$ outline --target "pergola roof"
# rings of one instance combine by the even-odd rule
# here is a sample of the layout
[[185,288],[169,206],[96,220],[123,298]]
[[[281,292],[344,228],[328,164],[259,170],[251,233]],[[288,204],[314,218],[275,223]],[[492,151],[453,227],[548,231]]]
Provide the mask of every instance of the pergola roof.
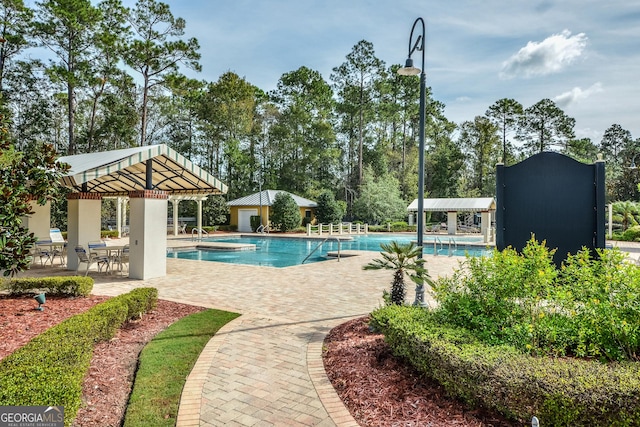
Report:
[[[457,212],[481,212],[495,210],[496,208],[496,204],[494,199],[490,197],[488,198],[436,198],[424,199],[424,211]],[[408,206],[407,210],[410,211],[417,212],[418,208],[418,199],[416,199]]]
[[318,207],[316,202],[282,190],[263,190],[263,191],[246,196],[227,202],[227,206],[271,206],[279,193],[286,193],[292,196],[294,200],[299,207]]
[[153,189],[165,191],[171,195],[195,195],[224,194],[227,190],[227,186],[207,172],[164,144],[61,157],[58,161],[68,163],[71,167],[69,173],[63,177],[63,185],[78,191],[82,191],[83,184],[86,184],[86,191],[111,196],[126,196],[132,191],[138,191],[146,189],[147,170],[147,162],[151,161],[152,172],[151,177]]

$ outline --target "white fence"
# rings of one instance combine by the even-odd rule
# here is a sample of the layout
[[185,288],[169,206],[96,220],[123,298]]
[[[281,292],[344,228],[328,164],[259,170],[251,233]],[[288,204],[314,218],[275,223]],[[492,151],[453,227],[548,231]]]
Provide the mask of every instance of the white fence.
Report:
[[323,235],[331,235],[354,234],[368,234],[368,224],[352,223],[341,223],[339,224],[319,224],[315,225],[307,224],[307,236],[316,235],[322,236]]

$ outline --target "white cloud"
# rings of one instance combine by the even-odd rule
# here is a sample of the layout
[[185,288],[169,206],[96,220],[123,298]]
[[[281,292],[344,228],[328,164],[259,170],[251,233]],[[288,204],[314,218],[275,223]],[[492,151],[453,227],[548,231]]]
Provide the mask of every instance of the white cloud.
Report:
[[603,91],[602,85],[599,81],[588,88],[583,90],[583,89],[579,87],[575,87],[569,91],[563,93],[555,97],[554,100],[558,106],[563,108],[576,101],[587,98],[592,95]]
[[504,78],[512,78],[518,76],[522,76],[526,78],[539,75],[545,75],[558,72],[581,56],[586,46],[588,39],[584,33],[580,33],[572,36],[570,31],[564,30],[559,34],[555,34],[545,39],[541,42],[529,42],[515,54],[503,63],[503,67],[499,77]]

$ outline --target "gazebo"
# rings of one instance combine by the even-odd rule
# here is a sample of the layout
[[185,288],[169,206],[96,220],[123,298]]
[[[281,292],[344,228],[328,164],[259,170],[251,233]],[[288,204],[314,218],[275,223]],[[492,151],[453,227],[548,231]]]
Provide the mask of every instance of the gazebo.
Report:
[[[71,169],[61,183],[74,191],[68,195],[68,248],[74,248],[77,244],[86,245],[88,241],[100,239],[101,226],[101,202],[103,198],[113,197],[119,199],[118,208],[128,198],[130,205],[130,278],[145,279],[166,276],[166,240],[168,201],[174,202],[174,227],[177,227],[177,205],[180,200],[195,200],[199,203],[198,216],[198,229],[201,229],[201,204],[209,195],[227,193],[226,185],[166,145],[162,144],[110,151],[61,157],[58,161],[70,164]],[[50,210],[40,207],[29,221],[29,228],[38,235],[38,227],[48,233],[50,218]],[[74,250],[68,250],[67,268],[74,271],[79,263]],[[118,227],[123,226],[118,218]]]
[[429,211],[434,212],[447,212],[447,228],[448,234],[456,234],[457,228],[457,214],[460,212],[481,213],[481,218],[480,231],[484,236],[491,224],[491,216],[495,213],[496,205],[494,198],[490,197],[486,198],[434,198],[424,199],[424,212],[418,213],[418,199],[416,199],[407,207],[407,211],[413,215],[416,214],[424,214]]

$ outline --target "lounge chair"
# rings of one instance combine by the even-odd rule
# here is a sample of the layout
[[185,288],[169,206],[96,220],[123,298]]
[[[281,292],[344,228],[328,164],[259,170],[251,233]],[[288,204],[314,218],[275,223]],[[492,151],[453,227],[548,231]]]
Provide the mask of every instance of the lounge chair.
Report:
[[98,265],[98,271],[102,273],[102,268],[105,267],[105,272],[109,270],[110,261],[107,255],[94,255],[89,253],[85,250],[83,246],[79,245],[75,247],[75,251],[78,258],[78,265],[76,271],[77,276],[80,264],[85,263],[87,267],[86,266],[85,276],[87,275],[90,268],[94,263]]

